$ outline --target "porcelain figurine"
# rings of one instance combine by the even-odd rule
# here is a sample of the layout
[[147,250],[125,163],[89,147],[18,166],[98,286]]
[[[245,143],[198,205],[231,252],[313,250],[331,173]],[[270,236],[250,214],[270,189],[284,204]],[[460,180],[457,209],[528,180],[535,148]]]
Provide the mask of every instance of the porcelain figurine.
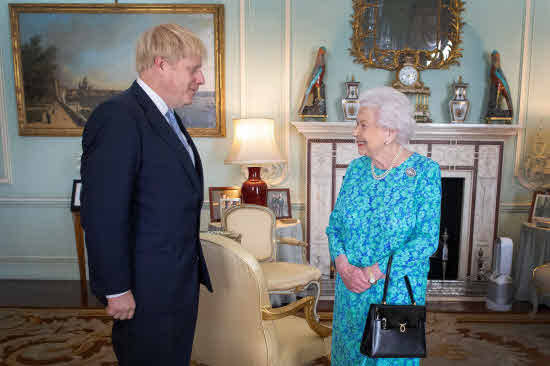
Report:
[[[496,50],[491,53],[490,86],[488,108],[486,118],[488,122],[511,121],[513,116],[513,110],[510,89],[501,67],[500,60],[500,55]],[[504,101],[506,104],[506,109],[501,109]]]
[[299,112],[299,116],[303,119],[316,118],[326,119],[327,117],[325,93],[325,85],[323,81],[325,73],[326,65],[325,61],[326,49],[325,47],[320,47],[317,53],[315,65],[310,79],[307,85]]

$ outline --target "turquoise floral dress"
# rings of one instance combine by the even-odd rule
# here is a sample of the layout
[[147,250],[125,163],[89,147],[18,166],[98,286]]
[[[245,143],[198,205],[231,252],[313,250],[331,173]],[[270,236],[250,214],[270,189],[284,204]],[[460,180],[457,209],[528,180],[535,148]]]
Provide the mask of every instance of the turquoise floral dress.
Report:
[[[417,304],[424,304],[429,266],[429,258],[437,249],[439,238],[441,191],[441,173],[437,163],[414,152],[405,162],[391,171],[384,179],[375,180],[371,173],[371,159],[365,156],[355,159],[348,168],[326,231],[329,239],[330,254],[333,260],[341,254],[345,254],[352,265],[364,267],[378,263],[382,272],[386,273],[387,262],[390,255],[394,254],[391,275],[391,282],[388,289],[388,304],[411,304],[403,277],[408,274]],[[363,293],[357,294],[348,290],[338,274],[336,279],[331,366],[389,365],[419,365],[419,359],[371,359],[362,355],[359,350],[368,310],[371,303],[381,303],[384,280],[379,281]],[[375,168],[376,175],[380,175],[385,171]]]

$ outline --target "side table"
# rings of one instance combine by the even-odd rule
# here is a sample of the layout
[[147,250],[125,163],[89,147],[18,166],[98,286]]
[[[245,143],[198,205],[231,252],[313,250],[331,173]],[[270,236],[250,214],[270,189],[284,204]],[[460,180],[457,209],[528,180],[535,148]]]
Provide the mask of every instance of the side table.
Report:
[[[532,272],[534,268],[542,264],[550,262],[550,229],[538,227],[530,223],[523,223],[521,228],[520,239],[517,248],[513,264],[513,278],[516,289],[515,290],[514,299],[521,301],[534,301],[533,295],[535,290],[532,283]],[[550,306],[550,302],[548,297],[540,300]]]

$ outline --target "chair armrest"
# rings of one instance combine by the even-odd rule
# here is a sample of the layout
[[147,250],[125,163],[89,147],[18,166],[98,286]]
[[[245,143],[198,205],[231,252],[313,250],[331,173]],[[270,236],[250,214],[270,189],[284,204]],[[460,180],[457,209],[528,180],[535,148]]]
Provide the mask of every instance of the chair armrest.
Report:
[[300,300],[279,308],[274,308],[266,306],[262,308],[262,320],[277,320],[292,315],[296,315],[300,310],[304,310],[306,320],[310,328],[321,337],[329,337],[332,333],[332,329],[323,325],[316,321],[314,314],[315,298],[312,296],[308,296]]
[[309,244],[303,241],[299,240],[289,237],[279,237],[281,238],[277,238],[277,244],[285,244],[294,246],[301,247],[302,251],[302,262],[303,264],[307,264],[309,263],[307,259],[307,248]]
[[280,237],[282,238],[277,238],[277,243],[280,244],[285,244],[290,245],[303,247],[307,248],[309,244],[303,241],[299,240],[289,237]]

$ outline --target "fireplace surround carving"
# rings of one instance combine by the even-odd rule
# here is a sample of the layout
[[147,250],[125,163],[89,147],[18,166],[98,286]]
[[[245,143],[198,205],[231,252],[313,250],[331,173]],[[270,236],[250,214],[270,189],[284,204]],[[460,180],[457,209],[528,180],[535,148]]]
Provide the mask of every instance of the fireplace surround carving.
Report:
[[[517,126],[462,125],[432,124],[421,126],[408,146],[409,149],[432,159],[439,163],[442,171],[442,177],[456,177],[464,179],[464,183],[458,279],[463,280],[470,278],[476,279],[480,269],[478,254],[482,253],[481,263],[491,264],[493,242],[497,234],[498,217],[504,140],[517,134]],[[306,234],[310,247],[309,257],[312,264],[317,265],[326,277],[330,272],[330,262],[328,248],[328,239],[324,233],[341,184],[342,178],[349,163],[359,156],[351,134],[354,123],[336,122],[328,123],[294,122],[292,123],[306,139],[306,177]]]

